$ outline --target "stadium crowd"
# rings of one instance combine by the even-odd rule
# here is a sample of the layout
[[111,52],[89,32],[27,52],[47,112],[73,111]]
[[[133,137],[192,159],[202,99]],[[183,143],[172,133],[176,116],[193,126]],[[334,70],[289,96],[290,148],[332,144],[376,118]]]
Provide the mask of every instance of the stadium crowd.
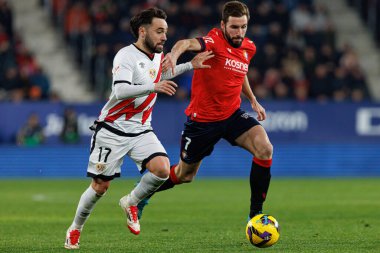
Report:
[[49,79],[37,61],[32,52],[29,51],[23,42],[21,36],[14,30],[14,15],[12,9],[6,0],[0,0],[0,101],[8,101],[17,102],[25,100],[30,100],[34,101],[50,99],[52,97],[50,93],[50,83]]
[[346,3],[355,10],[360,17],[363,23],[363,24],[367,26],[369,31],[373,36],[373,38],[377,44],[378,47],[380,47],[380,1],[376,0],[346,0]]
[[[299,101],[313,100],[360,101],[370,98],[367,87],[365,74],[359,64],[358,57],[354,49],[348,44],[341,48],[337,48],[335,40],[336,32],[325,6],[319,5],[312,0],[245,0],[251,11],[251,18],[246,36],[254,41],[257,47],[257,52],[252,61],[248,75],[254,92],[259,99],[270,100],[286,100],[291,99]],[[87,75],[94,91],[104,100],[108,97],[111,80],[112,59],[118,50],[135,41],[129,30],[129,18],[144,8],[155,6],[162,8],[167,12],[169,25],[168,40],[165,46],[168,51],[178,39],[203,36],[213,27],[219,27],[220,19],[219,13],[224,1],[186,0],[152,0],[148,1],[132,0],[41,0],[41,5],[49,10],[54,24],[61,32],[69,46],[78,65]],[[12,98],[22,90],[23,97],[43,99],[49,97],[48,80],[31,54],[13,32],[11,25],[12,16],[5,0],[0,0],[2,14],[6,8],[10,15],[0,14],[0,51],[1,55],[0,76],[0,89],[9,93]],[[177,99],[187,99],[190,93],[191,81],[191,72],[175,78],[180,87],[176,95]],[[185,61],[190,60],[193,54],[185,54],[180,60]],[[38,93],[34,87],[40,88]],[[10,64],[6,64],[8,57]]]

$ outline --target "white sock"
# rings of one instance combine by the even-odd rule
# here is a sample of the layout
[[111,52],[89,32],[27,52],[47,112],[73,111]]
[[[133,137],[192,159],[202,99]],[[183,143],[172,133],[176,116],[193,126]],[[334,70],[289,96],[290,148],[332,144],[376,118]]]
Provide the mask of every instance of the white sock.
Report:
[[144,174],[139,183],[132,191],[129,195],[129,198],[127,198],[128,204],[134,206],[138,204],[141,200],[150,195],[158,189],[168,178],[161,178],[149,172],[145,173],[147,174]]
[[75,229],[82,230],[84,224],[90,215],[96,203],[104,194],[102,195],[98,195],[91,185],[84,191],[84,192],[81,196],[72,225],[71,224],[71,229]]

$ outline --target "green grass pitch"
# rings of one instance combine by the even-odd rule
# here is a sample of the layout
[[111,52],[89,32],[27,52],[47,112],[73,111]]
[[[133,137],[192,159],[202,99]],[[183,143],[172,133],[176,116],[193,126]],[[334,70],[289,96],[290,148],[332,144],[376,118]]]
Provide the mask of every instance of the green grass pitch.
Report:
[[[265,207],[265,211],[277,218],[281,227],[280,241],[272,247],[264,249],[254,248],[245,238],[245,230],[249,201],[249,186],[247,180],[237,179],[198,179],[192,183],[176,187],[172,190],[156,194],[147,207],[141,221],[141,235],[132,235],[124,225],[124,215],[118,204],[118,199],[132,188],[135,180],[114,179],[106,196],[100,200],[82,232],[80,252],[147,252],[151,253],[162,252],[184,253],[191,252],[265,252],[356,252],[380,252],[380,178],[372,179],[273,179]],[[0,252],[68,252],[63,247],[66,229],[71,223],[79,197],[90,181],[86,180],[0,180]]]

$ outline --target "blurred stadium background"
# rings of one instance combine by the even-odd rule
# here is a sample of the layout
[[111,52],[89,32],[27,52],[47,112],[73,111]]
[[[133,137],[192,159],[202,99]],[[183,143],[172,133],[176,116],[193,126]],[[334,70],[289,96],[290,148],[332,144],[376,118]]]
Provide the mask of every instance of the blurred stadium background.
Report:
[[[152,6],[160,7],[167,11],[169,28],[166,51],[179,39],[205,35],[211,27],[219,26],[221,7],[225,1],[188,0],[184,1],[164,0],[27,0],[0,0],[0,144],[0,178],[85,178],[91,132],[88,128],[97,116],[110,91],[112,59],[119,49],[133,42],[129,29],[129,18],[140,10]],[[245,0],[252,13],[247,36],[256,43],[257,53],[250,65],[249,78],[254,92],[267,111],[269,118],[263,123],[275,147],[273,175],[294,177],[315,176],[321,177],[380,176],[380,0]],[[167,149],[172,163],[178,160],[180,134],[185,117],[183,112],[190,94],[191,72],[176,78],[179,88],[174,99],[160,95],[153,114],[153,125],[157,134]],[[223,142],[216,147],[214,154],[206,159],[198,177],[208,176],[241,177],[248,175],[251,157],[244,151],[234,148]],[[130,161],[126,161],[127,170],[122,172],[124,177],[134,177],[138,175],[134,165]],[[180,61],[187,61],[193,54],[185,54]],[[249,110],[249,105],[243,97],[243,107]],[[27,136],[33,132],[41,134]]]

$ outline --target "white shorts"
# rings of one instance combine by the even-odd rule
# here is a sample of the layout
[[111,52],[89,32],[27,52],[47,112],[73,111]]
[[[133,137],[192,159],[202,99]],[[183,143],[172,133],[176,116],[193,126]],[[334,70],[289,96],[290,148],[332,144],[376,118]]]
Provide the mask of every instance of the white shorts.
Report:
[[98,177],[105,180],[111,180],[115,177],[120,177],[121,168],[126,154],[135,162],[141,174],[145,169],[146,164],[153,158],[157,156],[167,156],[166,150],[153,132],[149,132],[132,137],[121,136],[111,132],[102,127],[99,131],[95,131],[92,137],[91,153],[89,158],[89,162],[87,172],[87,176],[92,177]]

